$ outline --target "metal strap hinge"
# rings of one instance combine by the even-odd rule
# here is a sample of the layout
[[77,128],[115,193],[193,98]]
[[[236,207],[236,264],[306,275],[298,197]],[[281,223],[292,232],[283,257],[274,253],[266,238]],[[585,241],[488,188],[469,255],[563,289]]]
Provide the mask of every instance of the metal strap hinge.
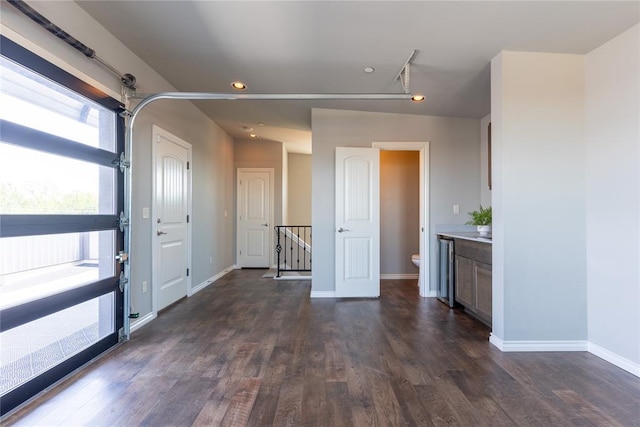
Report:
[[124,232],[124,228],[128,226],[129,226],[129,219],[125,216],[124,212],[121,212],[118,220],[117,223],[121,232]]
[[124,287],[126,283],[128,283],[129,280],[125,277],[124,272],[125,271],[121,271],[119,278],[119,288],[121,292],[124,292]]
[[124,152],[122,152],[119,157],[119,158],[113,161],[113,164],[117,165],[122,173],[124,173],[125,169],[129,168],[130,167],[130,163],[126,158]]

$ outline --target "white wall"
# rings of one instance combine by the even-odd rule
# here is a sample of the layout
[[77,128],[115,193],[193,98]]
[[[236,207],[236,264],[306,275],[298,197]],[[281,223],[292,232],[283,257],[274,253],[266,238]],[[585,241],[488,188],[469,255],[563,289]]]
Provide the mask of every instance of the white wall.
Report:
[[549,54],[517,52],[503,52],[492,61],[492,140],[494,183],[492,194],[494,211],[493,225],[494,325],[492,335],[506,341],[569,342],[584,343],[587,337],[585,234],[584,74],[584,57],[577,55]]
[[312,156],[305,154],[289,153],[288,158],[288,182],[289,189],[288,196],[288,222],[292,225],[311,225],[311,196],[312,192],[311,177]]
[[590,53],[586,57],[586,240],[588,316],[588,335],[590,343],[595,346],[595,353],[607,358],[607,352],[635,364],[636,375],[640,375],[640,145],[640,25],[635,27]]
[[[198,285],[233,265],[234,256],[233,221],[235,210],[232,190],[234,181],[232,139],[189,101],[159,101],[146,108],[138,117],[134,130],[132,175],[133,179],[131,269],[132,309],[143,317],[152,311],[151,292],[141,293],[142,280],[151,283],[151,237],[152,219],[142,219],[142,207],[151,207],[151,125],[156,124],[193,145],[193,203],[192,286]],[[175,90],[172,86],[115,38],[73,2],[29,1],[29,5],[87,45],[95,50],[99,56],[119,70],[136,75],[140,92],[158,92]],[[118,79],[31,21],[6,2],[1,2],[0,7],[3,34],[68,71],[117,97],[120,93],[120,84]],[[228,218],[224,217],[224,210],[229,212]],[[213,257],[213,263],[209,264],[209,257]]]
[[[431,289],[435,290],[437,270],[435,224],[462,224],[467,221],[466,212],[476,209],[480,200],[478,181],[480,152],[479,120],[425,116],[322,109],[312,109],[312,184],[313,188],[312,201],[313,248],[314,260],[312,286],[314,292],[335,292],[335,146],[356,147],[371,147],[373,142],[430,142],[430,219],[429,230],[432,257],[430,261],[431,279]],[[454,215],[451,208],[455,204],[459,204],[461,214]]]

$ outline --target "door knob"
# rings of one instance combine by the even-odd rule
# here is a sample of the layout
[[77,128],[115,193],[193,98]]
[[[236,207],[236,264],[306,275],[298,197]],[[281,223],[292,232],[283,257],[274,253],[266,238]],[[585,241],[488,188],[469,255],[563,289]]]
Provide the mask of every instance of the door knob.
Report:
[[265,224],[260,224],[263,226],[268,227],[268,223],[263,223]]
[[157,231],[157,235],[159,236],[162,235],[167,234],[167,232],[161,231]]
[[343,229],[341,226],[337,231],[340,233],[350,231],[349,229]]

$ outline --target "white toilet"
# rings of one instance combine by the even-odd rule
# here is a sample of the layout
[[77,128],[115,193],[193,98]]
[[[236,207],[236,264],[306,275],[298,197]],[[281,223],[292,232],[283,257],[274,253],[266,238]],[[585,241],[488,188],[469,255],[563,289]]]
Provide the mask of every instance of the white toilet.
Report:
[[420,265],[420,256],[419,254],[415,254],[411,256],[411,262],[417,267],[421,266]]

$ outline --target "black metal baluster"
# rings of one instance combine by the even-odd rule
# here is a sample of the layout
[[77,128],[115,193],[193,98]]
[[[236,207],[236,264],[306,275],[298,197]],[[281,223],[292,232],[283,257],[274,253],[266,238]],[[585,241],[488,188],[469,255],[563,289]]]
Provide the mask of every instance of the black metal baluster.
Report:
[[280,277],[281,276],[280,265],[280,256],[282,249],[281,245],[280,244],[280,226],[275,226],[274,229],[275,229],[276,237],[276,250],[277,268],[277,272],[276,277]]

